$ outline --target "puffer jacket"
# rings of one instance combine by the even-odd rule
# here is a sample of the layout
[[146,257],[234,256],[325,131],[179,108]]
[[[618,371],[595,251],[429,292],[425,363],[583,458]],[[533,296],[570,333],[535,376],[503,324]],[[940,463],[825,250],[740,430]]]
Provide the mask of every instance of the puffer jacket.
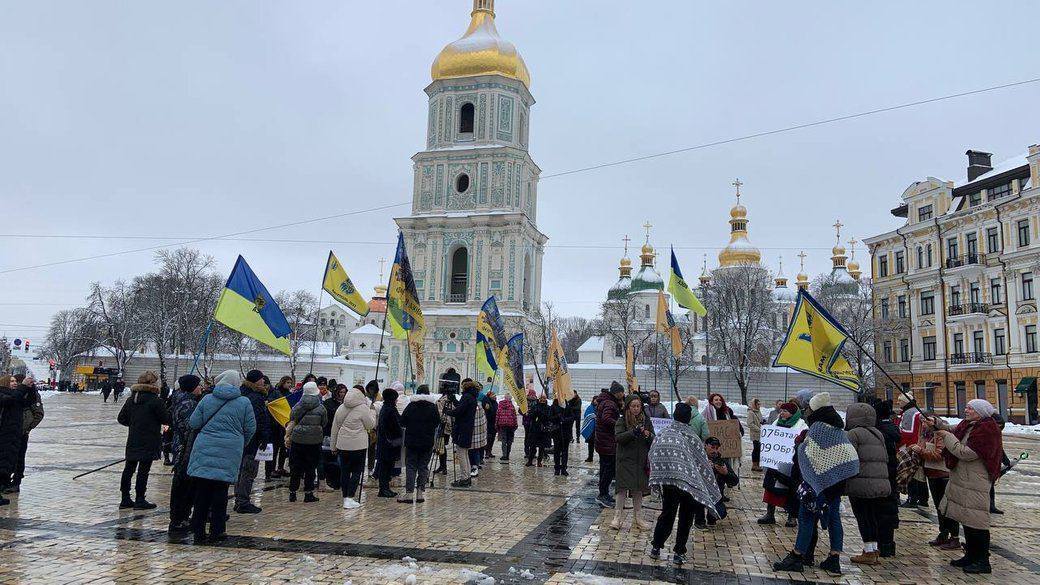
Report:
[[42,398],[36,389],[26,386],[26,391],[25,395],[27,403],[23,415],[23,433],[27,435],[41,423],[45,415]]
[[880,498],[889,496],[891,492],[888,469],[888,457],[884,437],[876,427],[876,411],[869,404],[857,403],[849,406],[846,413],[846,428],[849,440],[856,449],[860,461],[859,473],[848,481],[845,494],[853,498]]
[[437,410],[436,397],[428,394],[418,394],[410,397],[410,402],[401,413],[400,422],[405,429],[404,446],[409,449],[418,449],[425,450],[433,448],[436,429],[440,422],[440,416]]
[[595,451],[600,455],[615,455],[617,447],[617,442],[615,434],[615,426],[620,415],[620,408],[614,396],[607,390],[603,390],[596,400]]
[[957,462],[950,471],[950,478],[944,497],[937,508],[941,514],[968,527],[987,531],[990,527],[990,488],[992,484],[989,473],[983,460],[976,452],[967,446],[971,434],[978,432],[978,424],[970,428],[962,440],[958,441],[952,434],[953,429],[940,418],[938,427],[951,432],[944,439],[944,447],[948,455],[956,458]]
[[343,402],[336,410],[331,427],[331,447],[339,451],[352,451],[367,450],[369,443],[369,434],[376,426],[376,411],[363,392],[356,388],[350,388],[345,396]]
[[691,419],[689,425],[700,438],[702,441],[707,439],[710,435],[710,431],[706,422],[702,414],[698,410],[694,409],[692,412]]
[[452,441],[461,448],[475,448],[473,441],[473,435],[478,405],[477,400],[477,391],[474,387],[463,391],[461,398],[454,406],[447,404],[443,407],[443,412],[452,417]]
[[198,433],[191,450],[187,474],[193,477],[229,483],[235,483],[238,477],[245,445],[250,441],[256,430],[256,421],[250,401],[242,396],[239,387],[223,384],[217,386],[210,395],[204,397],[191,414],[189,425]]
[[747,415],[748,428],[751,441],[760,441],[761,437],[761,429],[763,422],[761,411],[753,408],[749,408]]
[[322,445],[324,438],[324,428],[327,416],[327,412],[319,396],[305,394],[293,408],[290,417],[292,425],[291,442],[303,445]]
[[117,419],[118,423],[129,428],[126,442],[125,457],[128,461],[153,461],[159,458],[161,450],[161,426],[170,424],[170,415],[163,401],[159,396],[160,387],[149,384],[134,384],[131,388],[132,395],[122,406]]
[[496,416],[495,426],[497,431],[501,431],[504,429],[514,429],[518,428],[518,421],[516,409],[512,400],[502,400],[499,404]]

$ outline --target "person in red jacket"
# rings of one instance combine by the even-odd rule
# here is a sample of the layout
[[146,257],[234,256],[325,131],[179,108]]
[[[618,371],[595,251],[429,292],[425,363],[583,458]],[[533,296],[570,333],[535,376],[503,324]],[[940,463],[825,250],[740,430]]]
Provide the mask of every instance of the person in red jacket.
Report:
[[620,415],[621,404],[625,394],[625,388],[615,380],[609,389],[603,389],[596,402],[595,448],[599,456],[599,494],[596,501],[604,508],[612,508],[616,505],[616,501],[610,494],[610,486],[614,478],[615,472],[616,440],[614,432],[615,425]]
[[504,393],[504,399],[499,402],[494,425],[496,432],[500,439],[502,456],[498,459],[504,463],[508,463],[511,450],[514,438],[515,431],[518,427],[518,422],[516,408],[509,393]]

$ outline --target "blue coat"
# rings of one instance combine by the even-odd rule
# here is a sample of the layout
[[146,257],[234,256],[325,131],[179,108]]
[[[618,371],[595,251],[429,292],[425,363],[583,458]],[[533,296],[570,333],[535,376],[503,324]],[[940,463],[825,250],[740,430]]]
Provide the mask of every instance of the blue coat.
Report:
[[239,388],[228,385],[218,385],[212,393],[201,400],[189,419],[190,426],[198,433],[191,451],[188,472],[189,476],[231,483],[237,482],[245,445],[250,441],[256,430],[256,421],[250,401],[241,395]]

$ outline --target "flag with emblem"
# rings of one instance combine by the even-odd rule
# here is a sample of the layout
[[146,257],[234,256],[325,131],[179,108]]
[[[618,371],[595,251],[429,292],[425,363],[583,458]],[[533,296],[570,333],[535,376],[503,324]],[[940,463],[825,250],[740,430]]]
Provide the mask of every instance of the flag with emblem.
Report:
[[658,291],[658,295],[657,312],[655,328],[656,332],[665,334],[670,341],[672,352],[674,357],[678,357],[682,356],[683,346],[679,329],[671,312],[668,308],[668,304],[662,291]]
[[550,334],[550,340],[546,365],[546,378],[552,381],[552,386],[554,399],[562,405],[573,397],[574,393],[563,347],[558,338],[556,329],[552,326]]
[[490,296],[484,303],[477,316],[476,327],[475,359],[477,369],[481,376],[481,383],[494,378],[495,371],[498,369],[497,356],[506,343],[503,320],[500,313],[494,296]]
[[289,340],[292,330],[284,314],[266,288],[251,269],[243,257],[239,256],[219,299],[213,316],[215,320],[244,335],[288,355],[292,354]]
[[860,387],[860,380],[850,363],[841,353],[843,347],[849,336],[842,326],[805,290],[799,290],[796,304],[787,334],[773,363],[774,367],[786,366],[801,372],[826,380],[850,390],[858,391]]
[[323,289],[330,294],[333,298],[347,307],[363,318],[369,313],[369,306],[352,281],[336,256],[330,250],[323,282]]
[[399,232],[398,243],[389,283],[386,314],[391,326],[391,330],[394,338],[402,340],[408,339],[409,335],[417,335],[421,339],[425,330],[424,320],[412,271],[408,257],[402,232]]
[[527,397],[523,381],[523,333],[518,333],[511,338],[500,351],[498,361],[503,379],[503,385],[513,398],[518,410],[521,414],[526,414],[528,410]]
[[671,264],[670,268],[671,272],[669,281],[668,290],[678,305],[693,312],[699,316],[705,316],[707,312],[701,301],[697,298],[684,279],[673,248],[671,251]]

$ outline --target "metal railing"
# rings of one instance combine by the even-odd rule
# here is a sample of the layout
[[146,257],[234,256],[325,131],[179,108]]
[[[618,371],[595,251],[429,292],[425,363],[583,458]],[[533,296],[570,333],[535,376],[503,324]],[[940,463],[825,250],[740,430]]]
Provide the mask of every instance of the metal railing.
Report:
[[961,352],[959,353],[952,353],[950,356],[950,363],[953,365],[980,364],[992,364],[992,354],[985,352]]
[[979,253],[971,253],[952,257],[946,259],[946,268],[949,269],[965,266],[976,265],[984,262],[985,256]]
[[966,303],[964,304],[957,304],[949,306],[949,316],[959,316],[971,314],[988,314],[991,306],[987,303]]
[[449,293],[447,299],[447,303],[465,303],[467,299],[467,295],[464,293]]

